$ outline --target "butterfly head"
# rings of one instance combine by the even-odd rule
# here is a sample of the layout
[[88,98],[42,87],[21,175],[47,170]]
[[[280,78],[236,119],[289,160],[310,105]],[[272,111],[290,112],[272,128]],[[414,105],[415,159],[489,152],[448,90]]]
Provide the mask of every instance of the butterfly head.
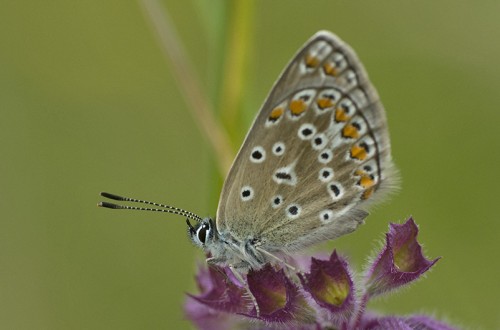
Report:
[[120,209],[161,212],[169,213],[179,215],[185,217],[188,231],[188,235],[194,244],[205,251],[210,257],[212,263],[225,265],[229,263],[237,264],[241,267],[252,268],[259,268],[265,264],[264,259],[259,256],[255,248],[257,240],[253,239],[242,242],[229,235],[218,232],[215,220],[209,217],[203,218],[191,212],[176,207],[149,201],[126,197],[121,196],[114,194],[103,192],[100,195],[112,200],[153,205],[155,208],[134,206],[128,205],[121,205],[108,202],[100,202],[97,206],[113,209]]
[[[129,202],[147,204],[155,206],[155,208],[147,207],[130,206],[126,205],[120,205],[108,202],[102,202],[98,203],[98,206],[112,209],[121,209],[145,211],[150,211],[170,213],[186,217],[186,221],[188,228],[188,234],[193,243],[197,246],[207,251],[210,251],[212,246],[215,246],[220,241],[214,220],[210,218],[203,218],[191,212],[175,207],[154,202],[121,196],[105,192],[101,192],[101,196],[105,197],[112,200]],[[191,223],[190,220],[195,222],[194,227]]]
[[203,248],[209,247],[216,239],[216,229],[213,220],[210,218],[204,218],[201,222],[197,222],[194,226],[190,223],[189,218],[185,220],[188,226],[188,234],[192,242],[197,246]]

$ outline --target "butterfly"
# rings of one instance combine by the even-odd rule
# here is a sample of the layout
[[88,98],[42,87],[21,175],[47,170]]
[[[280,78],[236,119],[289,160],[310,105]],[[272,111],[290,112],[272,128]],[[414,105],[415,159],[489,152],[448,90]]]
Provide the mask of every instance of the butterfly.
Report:
[[301,251],[314,244],[336,238],[354,231],[365,219],[369,205],[394,186],[396,173],[391,157],[390,143],[385,113],[377,93],[352,48],[331,32],[319,31],[302,46],[278,78],[252,125],[240,149],[224,183],[218,206],[216,218],[202,218],[193,213],[171,206],[105,193],[100,194],[110,199],[151,204],[161,208],[155,209],[119,205],[102,201],[99,206],[111,208],[152,210],[178,214],[187,218],[188,232],[192,241],[210,255],[209,263],[244,271],[261,269],[266,263],[283,261],[283,257]]

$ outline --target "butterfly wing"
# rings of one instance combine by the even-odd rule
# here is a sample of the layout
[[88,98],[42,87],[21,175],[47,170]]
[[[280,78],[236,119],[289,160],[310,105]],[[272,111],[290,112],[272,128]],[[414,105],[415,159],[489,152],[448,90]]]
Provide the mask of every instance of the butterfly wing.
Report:
[[367,214],[363,209],[384,186],[390,186],[393,168],[385,114],[376,91],[370,82],[365,70],[352,49],[332,33],[320,30],[298,52],[278,79],[256,118],[232,166],[223,187],[216,218],[218,232],[241,241],[256,239],[269,251],[296,251],[320,241],[334,238],[352,231],[361,223]]

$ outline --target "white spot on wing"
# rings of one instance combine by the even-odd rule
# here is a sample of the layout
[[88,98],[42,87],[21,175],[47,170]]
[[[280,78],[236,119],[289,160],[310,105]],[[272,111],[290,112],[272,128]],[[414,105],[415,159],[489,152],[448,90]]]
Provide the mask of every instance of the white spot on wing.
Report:
[[358,86],[358,79],[356,73],[351,69],[346,69],[346,70],[336,76],[336,82],[339,87],[346,92],[351,90]]
[[333,211],[328,209],[324,210],[319,213],[319,217],[320,221],[326,224],[331,222],[333,219]]
[[282,156],[285,152],[285,144],[282,142],[277,142],[273,145],[272,150],[273,154],[277,156]]
[[263,147],[259,146],[257,146],[253,148],[250,154],[250,161],[254,163],[261,163],[265,160],[266,156],[266,153]]
[[282,167],[276,170],[273,175],[273,179],[276,183],[280,184],[284,184],[292,186],[295,186],[297,182],[297,176],[294,169],[296,163],[295,162],[287,166],[283,167]]
[[327,182],[331,181],[333,179],[334,175],[333,169],[329,167],[324,167],[319,171],[318,176],[319,180],[326,183]]
[[271,201],[272,207],[275,209],[282,205],[283,203],[283,196],[279,195],[277,195],[273,197]]
[[327,149],[325,149],[319,153],[318,157],[318,161],[321,163],[325,164],[329,162],[333,159],[333,153],[331,149],[325,148]]
[[300,139],[304,140],[308,140],[312,138],[316,132],[316,127],[313,125],[309,123],[306,123],[301,125],[298,131],[298,135]]
[[309,51],[309,53],[313,55],[322,61],[325,59],[328,54],[332,51],[332,47],[326,42],[322,40],[321,40],[310,46]]
[[359,87],[354,90],[350,91],[349,94],[350,97],[358,108],[363,108],[369,105],[368,102],[366,91],[365,91]]
[[342,197],[343,193],[343,187],[338,182],[335,182],[327,184],[327,189],[330,195],[334,201],[338,200]]
[[241,200],[245,202],[253,199],[254,197],[254,191],[252,187],[248,186],[243,186],[240,193]]
[[299,217],[302,210],[302,208],[297,204],[290,204],[286,209],[286,213],[287,217],[291,219],[295,219]]
[[324,148],[327,145],[328,141],[327,137],[322,133],[321,133],[314,136],[311,141],[312,148],[316,150],[320,150]]
[[362,165],[362,166],[360,169],[367,173],[372,174],[376,174],[377,172],[378,166],[376,161],[375,160],[371,160]]

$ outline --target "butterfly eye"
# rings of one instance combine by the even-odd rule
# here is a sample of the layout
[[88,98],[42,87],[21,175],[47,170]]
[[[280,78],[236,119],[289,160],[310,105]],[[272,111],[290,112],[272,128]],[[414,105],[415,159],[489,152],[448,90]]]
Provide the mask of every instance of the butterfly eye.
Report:
[[202,224],[198,229],[196,233],[196,236],[199,241],[201,244],[205,244],[206,240],[210,233],[211,228],[210,227],[208,224]]

